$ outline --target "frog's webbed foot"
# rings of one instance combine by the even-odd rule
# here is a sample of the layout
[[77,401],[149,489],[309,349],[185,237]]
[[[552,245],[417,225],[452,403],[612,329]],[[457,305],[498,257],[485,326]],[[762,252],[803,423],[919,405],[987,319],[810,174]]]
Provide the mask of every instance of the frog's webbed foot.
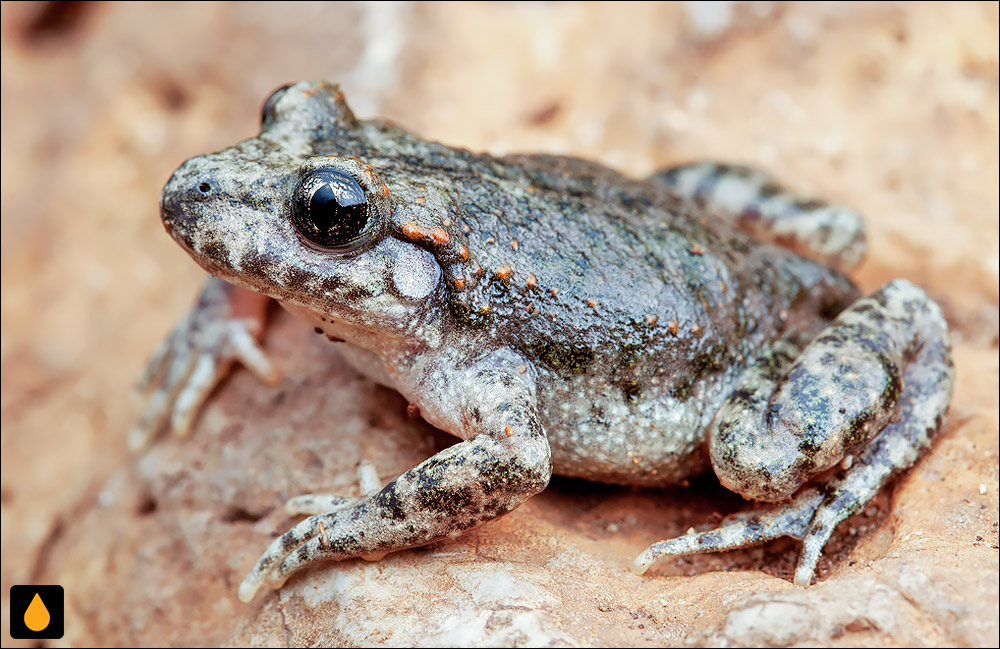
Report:
[[256,340],[263,328],[264,310],[268,298],[210,277],[191,312],[181,321],[155,352],[138,384],[138,389],[146,395],[146,404],[140,419],[129,435],[129,446],[136,451],[146,448],[168,420],[172,433],[183,436],[189,433],[194,419],[204,401],[235,360],[241,362],[263,380],[273,383],[277,378],[276,372]]
[[719,163],[704,162],[677,166],[662,170],[651,176],[650,180],[665,187],[682,200],[724,218],[757,240],[779,245],[843,271],[856,267],[863,259],[866,247],[865,225],[861,215],[854,209],[811,197],[803,197],[788,190],[765,172],[747,166]]
[[842,470],[818,491],[812,488],[770,513],[742,518],[711,532],[693,534],[651,546],[636,561],[634,569],[643,572],[657,557],[743,547],[784,535],[803,538],[802,548],[795,574],[795,584],[810,584],[821,552],[837,524],[864,507],[894,473],[911,465],[930,445],[948,409],[954,377],[947,327],[939,308],[921,290],[904,280],[896,280],[843,312],[796,357],[794,345],[778,344],[747,371],[711,423],[709,439],[713,468],[724,486],[751,499],[775,501],[787,498],[813,476],[841,464]]
[[470,383],[460,392],[469,401],[462,405],[463,429],[473,433],[468,439],[442,451],[377,490],[377,482],[362,478],[363,491],[369,492],[359,499],[311,496],[290,501],[290,510],[302,513],[315,513],[272,542],[240,586],[237,597],[249,602],[263,583],[277,589],[297,570],[319,561],[375,556],[452,536],[511,511],[527,498],[544,489],[551,474],[550,448],[538,420],[532,388],[517,372],[489,369],[470,372]]

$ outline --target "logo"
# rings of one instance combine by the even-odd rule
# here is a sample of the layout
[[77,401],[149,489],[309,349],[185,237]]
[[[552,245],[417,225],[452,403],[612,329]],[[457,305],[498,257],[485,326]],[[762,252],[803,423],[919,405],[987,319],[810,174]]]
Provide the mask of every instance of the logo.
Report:
[[41,585],[39,586],[11,586],[10,591],[10,636],[16,639],[58,639],[64,636],[64,588],[58,585]]

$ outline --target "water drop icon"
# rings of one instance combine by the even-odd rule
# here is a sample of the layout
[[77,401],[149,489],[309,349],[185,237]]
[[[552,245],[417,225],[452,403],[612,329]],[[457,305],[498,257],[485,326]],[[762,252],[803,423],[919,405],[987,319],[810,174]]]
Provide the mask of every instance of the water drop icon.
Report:
[[32,631],[39,632],[45,629],[50,623],[50,614],[37,592],[33,598],[26,610],[24,614],[24,624]]

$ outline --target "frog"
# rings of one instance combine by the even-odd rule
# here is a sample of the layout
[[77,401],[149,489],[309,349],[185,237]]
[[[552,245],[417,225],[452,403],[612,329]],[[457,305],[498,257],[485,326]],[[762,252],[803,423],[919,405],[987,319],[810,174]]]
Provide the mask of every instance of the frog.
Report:
[[356,118],[337,84],[306,80],[279,88],[264,102],[259,134],[220,151],[191,158],[176,170],[163,188],[159,209],[166,232],[211,276],[194,308],[153,356],[141,381],[148,400],[129,441],[135,449],[146,448],[164,428],[185,436],[208,396],[236,361],[272,382],[277,375],[260,342],[266,304],[273,299],[334,343],[344,361],[372,380],[398,391],[427,422],[461,440],[383,484],[370,464],[359,469],[360,495],[304,494],[285,503],[288,513],[307,516],[273,541],[239,587],[238,598],[249,602],[264,584],[278,589],[296,572],[320,561],[371,558],[453,537],[502,516],[545,489],[553,473],[605,483],[650,488],[680,484],[711,469],[724,487],[764,506],[723,519],[717,528],[652,543],[631,564],[638,575],[662,558],[745,547],[789,535],[802,543],[793,583],[811,585],[824,547],[838,524],[867,505],[889,480],[923,456],[943,426],[955,380],[948,329],[940,307],[914,283],[897,278],[865,297],[848,275],[867,253],[864,220],[855,209],[795,193],[757,168],[722,162],[681,162],[639,180],[585,159],[547,154],[495,156],[428,141],[388,120]]

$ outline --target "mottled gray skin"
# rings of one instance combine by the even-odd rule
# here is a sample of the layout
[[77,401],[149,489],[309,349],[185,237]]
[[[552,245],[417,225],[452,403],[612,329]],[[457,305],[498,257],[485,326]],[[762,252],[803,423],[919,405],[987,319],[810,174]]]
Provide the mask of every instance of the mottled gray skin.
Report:
[[[451,536],[505,513],[545,487],[552,472],[607,482],[645,486],[675,483],[712,465],[725,485],[752,499],[779,500],[791,497],[813,476],[858,455],[824,493],[809,488],[768,518],[740,519],[713,533],[655,544],[635,562],[641,572],[659,556],[735,547],[786,534],[806,537],[796,581],[807,584],[834,525],[868,501],[893,471],[909,464],[927,447],[947,408],[952,380],[947,331],[938,307],[913,285],[897,280],[866,300],[838,270],[853,267],[864,252],[863,222],[849,209],[793,196],[758,171],[723,165],[686,165],[637,182],[592,162],[551,156],[492,157],[429,142],[384,121],[357,121],[334,85],[305,81],[277,92],[267,102],[260,136],[182,164],[164,189],[161,206],[166,229],[205,269],[220,279],[274,298],[338,343],[349,363],[408,398],[429,422],[465,440],[359,499],[297,498],[293,511],[315,514],[275,541],[239,590],[247,601],[265,580],[278,587],[295,569],[318,560],[378,554]],[[374,215],[362,238],[346,250],[325,250],[305,240],[291,220],[293,195],[303,174],[325,168],[347,172],[362,185]],[[189,342],[166,362],[159,356],[151,375],[167,375],[136,438],[149,439],[178,393],[186,421],[232,357],[251,357],[244,334],[232,353],[215,337],[201,376],[187,386],[178,367],[192,366],[205,318],[194,314],[175,337]]]

